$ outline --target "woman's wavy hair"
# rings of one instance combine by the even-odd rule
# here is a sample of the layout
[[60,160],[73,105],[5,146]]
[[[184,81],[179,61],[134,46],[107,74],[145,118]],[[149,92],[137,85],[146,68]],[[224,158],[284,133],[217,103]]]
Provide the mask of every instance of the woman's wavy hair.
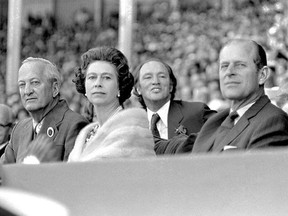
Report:
[[133,93],[138,99],[143,108],[146,108],[146,105],[143,98],[141,94],[138,93],[137,88],[139,86],[140,72],[140,71],[144,64],[148,63],[149,62],[154,61],[162,63],[165,68],[166,68],[170,78],[170,82],[172,83],[172,91],[170,92],[171,98],[170,96],[170,100],[173,100],[175,96],[177,84],[177,80],[175,76],[171,67],[166,63],[160,59],[156,58],[151,58],[141,64],[135,69],[133,73],[134,79],[134,84]]
[[116,48],[110,47],[96,47],[98,48],[93,48],[84,53],[81,57],[82,62],[80,67],[76,68],[75,73],[75,77],[73,80],[76,86],[76,90],[80,93],[85,95],[86,91],[85,87],[85,83],[86,71],[90,63],[97,61],[104,61],[108,62],[112,64],[116,67],[117,74],[119,87],[119,103],[122,105],[124,101],[130,97],[131,93],[134,83],[134,76],[130,73],[129,68],[128,61],[124,54]]

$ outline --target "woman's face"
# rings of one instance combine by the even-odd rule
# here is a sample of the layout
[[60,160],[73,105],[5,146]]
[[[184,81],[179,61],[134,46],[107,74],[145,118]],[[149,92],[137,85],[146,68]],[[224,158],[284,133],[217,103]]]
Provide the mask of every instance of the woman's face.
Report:
[[118,94],[119,89],[118,84],[118,78],[116,69],[114,65],[108,62],[104,61],[96,61],[91,63],[90,63],[87,69],[86,73],[85,84],[86,94],[89,101],[95,106],[108,106],[115,103],[119,103]]

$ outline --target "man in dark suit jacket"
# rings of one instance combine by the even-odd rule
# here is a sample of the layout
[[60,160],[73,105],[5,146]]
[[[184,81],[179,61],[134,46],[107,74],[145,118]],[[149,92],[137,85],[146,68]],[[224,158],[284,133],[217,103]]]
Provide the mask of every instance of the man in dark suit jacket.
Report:
[[70,110],[65,100],[60,99],[61,76],[56,66],[47,60],[40,58],[27,58],[22,64],[18,73],[18,85],[22,103],[24,107],[29,113],[31,117],[23,120],[16,124],[12,132],[10,142],[0,160],[4,163],[35,163],[55,161],[66,161],[74,145],[75,140],[80,130],[89,123],[87,120],[79,114]]
[[[220,62],[219,75],[221,91],[224,97],[231,101],[231,108],[212,116],[204,125],[198,135],[194,143],[190,142],[189,139],[195,139],[195,135],[192,134],[189,138],[180,145],[176,152],[182,152],[188,146],[193,146],[192,153],[211,152],[219,152],[231,150],[246,150],[279,146],[282,147],[288,145],[288,116],[284,111],[272,104],[268,97],[264,94],[264,84],[269,76],[269,70],[267,66],[266,54],[262,46],[254,41],[241,39],[236,39],[228,42],[222,49],[220,53]],[[234,113],[237,112],[231,126],[227,126],[227,120],[230,113]]]
[[[210,109],[206,104],[199,102],[189,102],[178,100],[174,100],[176,89],[177,81],[170,66],[164,62],[158,59],[151,59],[138,66],[134,73],[135,81],[134,94],[138,97],[141,104],[147,111],[148,119],[151,124],[152,113],[157,113],[160,117],[160,118],[156,125],[160,137],[154,136],[156,141],[158,138],[165,139],[170,139],[175,136],[181,134],[181,136],[186,136],[191,133],[195,133],[199,132],[202,126],[210,116],[216,112]],[[155,145],[155,150],[156,154],[172,154],[176,152],[164,151],[171,148],[171,143],[167,145],[164,141],[163,144]]]

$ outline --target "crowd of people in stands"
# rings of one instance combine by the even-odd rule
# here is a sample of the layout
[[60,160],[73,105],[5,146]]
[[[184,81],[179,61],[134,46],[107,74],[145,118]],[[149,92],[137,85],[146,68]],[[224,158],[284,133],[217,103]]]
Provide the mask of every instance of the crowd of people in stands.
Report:
[[[287,51],[287,29],[283,28],[287,22],[284,12],[286,8],[279,2],[269,1],[255,5],[250,1],[240,1],[233,4],[232,12],[224,14],[220,5],[210,3],[203,3],[195,1],[195,5],[181,5],[177,8],[171,7],[167,1],[150,4],[139,5],[134,29],[133,58],[130,63],[131,70],[135,69],[138,64],[152,57],[164,59],[173,69],[178,81],[176,97],[188,101],[201,101],[206,103],[213,109],[219,110],[226,106],[219,91],[218,72],[218,54],[222,44],[230,38],[241,36],[248,37],[256,40],[262,44],[268,53],[269,64],[272,68],[274,75],[267,87],[279,86],[286,78],[285,73],[288,67],[287,60],[288,56]],[[40,56],[49,59],[59,67],[64,77],[61,95],[66,98],[72,110],[83,113],[83,106],[85,99],[74,90],[72,82],[74,68],[79,62],[79,55],[90,48],[101,45],[117,46],[118,32],[118,25],[113,17],[101,28],[95,28],[91,14],[86,11],[81,11],[71,26],[60,26],[52,16],[30,16],[25,27],[23,27],[22,38],[21,59],[31,56]],[[7,44],[7,25],[2,23],[0,38],[1,56],[0,60],[1,70],[1,78],[4,84],[6,60],[5,56]],[[26,115],[17,94],[7,95],[7,103],[12,106],[19,119]],[[2,85],[2,89],[6,87]]]
[[[97,28],[93,21],[93,15],[83,8],[76,13],[73,25],[63,27],[51,16],[37,17],[29,16],[27,23],[23,28],[21,54],[22,62],[18,72],[18,92],[8,96],[6,104],[11,107],[17,121],[10,136],[4,137],[6,148],[1,160],[5,163],[63,161],[77,161],[111,157],[131,157],[143,155],[170,154],[193,152],[219,152],[229,149],[246,149],[286,146],[288,138],[288,115],[282,109],[287,103],[286,73],[287,65],[286,38],[282,37],[284,29],[275,24],[280,17],[270,11],[284,10],[277,4],[272,4],[245,5],[245,9],[240,10],[247,1],[227,5],[223,8],[216,4],[199,3],[198,8],[180,5],[171,5],[165,0],[142,8],[139,4],[134,31],[132,59],[128,59],[117,47],[117,20],[113,15],[108,23]],[[13,129],[3,114],[1,128]],[[276,93],[271,87],[279,87]],[[281,23],[286,22],[281,16]],[[282,67],[278,67],[278,59]]]
[[[253,7],[256,1],[240,1],[234,5],[232,15],[230,9],[221,11],[216,7],[210,7],[206,1],[199,0],[197,9],[170,7],[165,1],[139,11],[135,28],[133,52],[137,54],[130,61],[117,47],[117,21],[113,17],[110,27],[98,29],[94,26],[92,17],[87,11],[83,10],[76,14],[73,26],[59,27],[52,17],[29,17],[28,25],[24,27],[21,54],[22,62],[17,74],[19,93],[8,95],[5,103],[0,103],[0,165],[17,163],[26,164],[42,164],[50,162],[63,162],[74,163],[122,158],[155,158],[160,155],[183,155],[192,157],[203,153],[224,155],[231,151],[246,152],[275,149],[286,150],[288,143],[288,89],[287,80],[288,56],[287,17],[283,16],[282,4],[269,4]],[[0,209],[6,215],[15,215],[9,203]],[[0,29],[1,54],[7,50],[1,45],[7,43]],[[0,55],[0,69],[5,71],[5,55]],[[4,171],[0,178],[0,185],[8,186]],[[22,194],[7,190],[11,199]],[[4,83],[4,74],[0,73],[0,81]],[[221,167],[224,171],[230,172],[229,167]],[[52,180],[53,189],[58,190]],[[2,92],[5,85],[0,85]],[[135,173],[131,172],[132,180]],[[148,15],[152,19],[145,19]]]

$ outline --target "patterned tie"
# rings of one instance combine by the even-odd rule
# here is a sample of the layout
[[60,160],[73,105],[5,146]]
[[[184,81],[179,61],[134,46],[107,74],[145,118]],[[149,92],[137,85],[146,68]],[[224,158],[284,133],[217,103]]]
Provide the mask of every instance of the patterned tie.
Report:
[[216,136],[216,138],[214,142],[213,149],[217,148],[218,145],[221,145],[221,143],[224,139],[225,137],[233,127],[234,125],[234,120],[239,116],[237,112],[235,111],[234,111],[230,113],[222,123],[218,130],[218,132]]
[[151,129],[153,136],[154,136],[160,137],[160,134],[158,130],[156,125],[159,120],[160,120],[160,116],[156,113],[155,112],[152,116],[151,123]]

